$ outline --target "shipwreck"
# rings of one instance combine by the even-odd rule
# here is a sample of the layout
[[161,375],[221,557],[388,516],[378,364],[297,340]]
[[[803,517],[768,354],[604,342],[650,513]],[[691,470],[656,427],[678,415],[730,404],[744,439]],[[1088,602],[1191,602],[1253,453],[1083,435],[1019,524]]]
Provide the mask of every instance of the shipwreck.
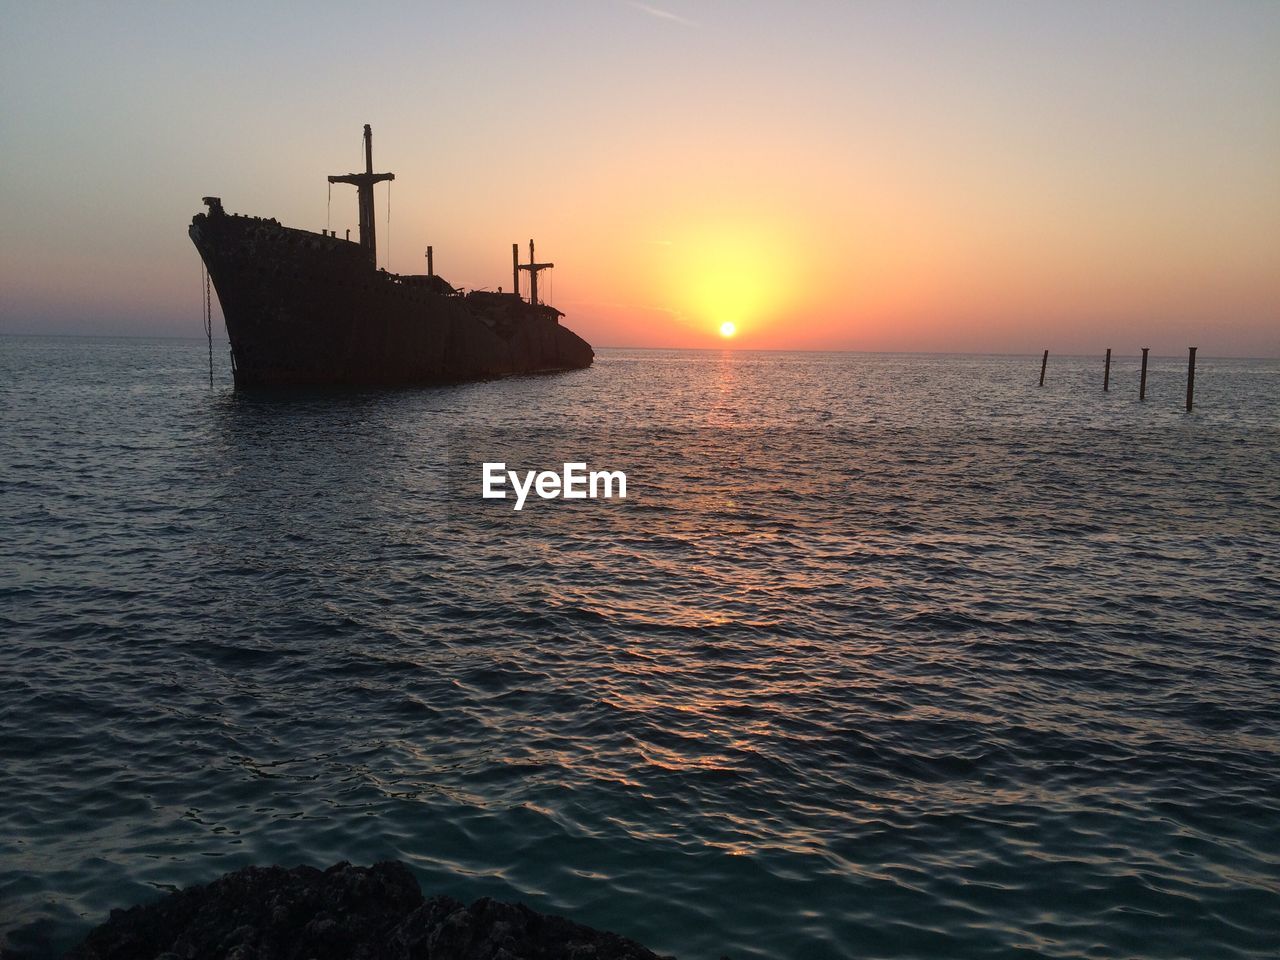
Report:
[[[329,182],[356,186],[359,211],[358,239],[285,227],[275,219],[226,213],[219,197],[204,197],[207,211],[194,215],[189,230],[222,309],[230,344],[235,386],[396,386],[449,383],[586,368],[594,361],[591,345],[560,323],[563,314],[538,298],[538,274],[554,265],[535,261],[533,241],[529,241],[529,262],[520,263],[518,245],[512,244],[512,291],[458,290],[434,272],[432,247],[427,248],[427,274],[397,275],[378,268],[374,208],[374,184],[394,179],[394,174],[373,171],[371,127],[364,125],[365,172],[329,176]],[[521,277],[527,275],[527,296],[521,294]]]

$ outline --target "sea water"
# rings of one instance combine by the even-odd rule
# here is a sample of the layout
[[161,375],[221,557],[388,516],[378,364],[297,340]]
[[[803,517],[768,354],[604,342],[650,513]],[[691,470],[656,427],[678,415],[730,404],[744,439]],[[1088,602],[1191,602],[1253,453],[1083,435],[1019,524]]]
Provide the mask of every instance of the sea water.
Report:
[[[220,344],[211,389],[203,341],[5,337],[0,342],[0,924],[14,953],[53,955],[118,908],[251,864],[408,861],[427,892],[518,899],[687,958],[1276,957],[1280,939],[1280,362],[1199,358],[1196,411],[1183,412],[1185,358],[1153,359],[1144,404],[1137,401],[1138,358],[1118,353],[1104,394],[1101,358],[1052,358],[1041,390],[1038,358],[602,350],[589,370],[445,388],[386,391],[234,393]],[[481,494],[484,461],[557,471],[566,461],[626,472],[627,499],[531,500],[521,512]]]

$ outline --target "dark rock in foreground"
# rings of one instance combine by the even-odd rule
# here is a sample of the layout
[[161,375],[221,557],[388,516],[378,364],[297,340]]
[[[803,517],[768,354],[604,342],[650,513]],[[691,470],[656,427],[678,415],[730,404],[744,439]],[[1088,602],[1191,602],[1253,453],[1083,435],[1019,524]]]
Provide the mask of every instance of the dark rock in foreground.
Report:
[[468,906],[447,896],[424,898],[414,877],[403,863],[388,861],[367,868],[341,863],[323,871],[313,868],[251,867],[230,873],[208,884],[176,892],[153,904],[116,911],[67,956],[76,960],[351,960],[595,960],[659,960],[655,954],[632,940],[534,911],[522,905],[482,899]]

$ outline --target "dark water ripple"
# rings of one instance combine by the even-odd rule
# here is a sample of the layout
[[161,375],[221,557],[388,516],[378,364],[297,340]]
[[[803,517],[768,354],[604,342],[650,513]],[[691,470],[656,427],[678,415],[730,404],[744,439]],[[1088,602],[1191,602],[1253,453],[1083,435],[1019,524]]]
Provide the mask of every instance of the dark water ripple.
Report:
[[[249,863],[408,860],[427,889],[522,899],[690,957],[1011,957],[1259,958],[1280,956],[1280,435],[1280,364],[1202,359],[1195,416],[1180,413],[1181,361],[1155,361],[1145,407],[1133,400],[1136,360],[1117,361],[1110,396],[1098,392],[1096,361],[1054,360],[1046,390],[1034,389],[1039,359],[604,351],[591,371],[451,389],[321,396],[246,396],[200,387],[200,343],[0,339],[0,923],[15,950],[49,954],[115,907]],[[629,472],[626,503],[532,503],[521,513],[478,498],[481,459],[532,467],[579,459]]]

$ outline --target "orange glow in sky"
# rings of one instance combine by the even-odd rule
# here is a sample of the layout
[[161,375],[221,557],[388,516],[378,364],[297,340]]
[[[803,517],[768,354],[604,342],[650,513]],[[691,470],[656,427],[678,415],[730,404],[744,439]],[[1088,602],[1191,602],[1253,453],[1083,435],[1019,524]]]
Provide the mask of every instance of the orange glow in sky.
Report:
[[380,264],[397,273],[425,273],[424,247],[433,245],[436,271],[458,287],[495,289],[510,283],[510,244],[535,238],[539,256],[556,264],[539,289],[594,346],[714,347],[730,322],[740,348],[1005,352],[1181,351],[1194,342],[1208,355],[1280,355],[1280,14],[1280,4],[1136,0],[1131,4],[982,2],[930,6],[889,3],[783,5],[732,0],[656,4],[569,2],[551,8],[405,5],[376,18],[351,20],[346,4],[315,3],[303,18],[282,7],[13,5],[0,40],[0,77],[7,94],[0,218],[0,331],[200,335],[197,257],[184,232],[203,195],[222,196],[226,210],[276,218],[293,227],[356,231],[355,194],[325,180],[361,166],[361,124],[373,124],[375,168],[397,174],[376,196]]

